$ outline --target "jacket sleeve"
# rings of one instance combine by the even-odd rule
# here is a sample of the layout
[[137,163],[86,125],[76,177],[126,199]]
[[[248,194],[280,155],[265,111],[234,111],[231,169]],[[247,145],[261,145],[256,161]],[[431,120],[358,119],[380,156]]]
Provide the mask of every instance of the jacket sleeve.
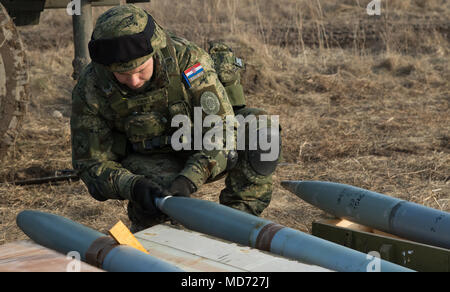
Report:
[[99,110],[101,99],[96,92],[94,84],[95,77],[91,66],[88,66],[72,92],[72,112],[70,124],[71,128],[72,158],[72,162],[74,169],[78,171],[82,180],[86,185],[91,195],[96,199],[102,201],[109,199],[130,199],[132,187],[135,181],[140,177],[133,174],[116,161],[120,158],[112,151],[114,143],[114,136],[106,120],[99,115]]
[[[202,123],[208,115],[216,115],[222,122],[222,129],[223,133],[222,137],[213,142],[221,148],[210,150],[205,149],[204,144],[202,149],[194,152],[188,159],[183,170],[180,174],[190,179],[198,188],[205,183],[207,179],[213,179],[227,169],[227,165],[228,155],[231,149],[230,145],[235,145],[236,137],[236,127],[232,125],[229,132],[226,131],[227,125],[225,117],[234,118],[234,114],[233,109],[226,92],[215,71],[212,59],[205,51],[193,45],[188,45],[185,53],[180,62],[180,69],[182,73],[196,65],[200,64],[204,70],[200,77],[189,82],[188,88],[191,98],[191,121],[195,120],[194,114],[201,114]],[[215,126],[211,123],[211,127],[202,127],[202,139]]]

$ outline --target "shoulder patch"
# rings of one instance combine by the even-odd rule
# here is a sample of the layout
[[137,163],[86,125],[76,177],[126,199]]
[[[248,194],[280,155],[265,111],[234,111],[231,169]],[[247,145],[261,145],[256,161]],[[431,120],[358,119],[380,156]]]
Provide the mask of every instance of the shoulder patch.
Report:
[[220,110],[220,102],[216,94],[210,91],[205,91],[201,96],[200,101],[201,107],[205,113],[209,115],[213,115],[217,114]]
[[198,78],[202,76],[205,72],[203,66],[199,63],[196,64],[183,72],[183,77],[185,81],[189,88],[191,87],[191,83]]

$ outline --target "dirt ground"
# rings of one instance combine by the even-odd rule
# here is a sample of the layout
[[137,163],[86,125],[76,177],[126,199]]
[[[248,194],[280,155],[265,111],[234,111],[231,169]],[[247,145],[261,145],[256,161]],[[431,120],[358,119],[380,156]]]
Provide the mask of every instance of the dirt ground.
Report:
[[[263,212],[262,217],[301,231],[310,232],[312,222],[328,215],[304,202],[279,186],[281,180],[321,180],[350,184],[450,212],[450,92],[449,20],[450,4],[443,0],[384,0],[380,16],[370,16],[365,12],[368,1],[354,0],[291,0],[269,1],[243,0],[196,0],[174,1],[152,0],[152,4],[138,4],[148,10],[162,26],[206,48],[208,40],[225,39],[247,63],[243,79],[249,106],[263,108],[271,114],[280,116],[283,144],[283,161],[274,174],[274,190],[271,205]],[[52,174],[55,170],[71,168],[70,119],[71,91],[76,82],[71,79],[73,53],[71,19],[62,9],[42,12],[40,25],[20,28],[30,64],[32,100],[22,131],[0,169],[0,244],[27,238],[15,225],[15,216],[23,209],[35,209],[60,214],[104,233],[120,219],[129,225],[126,213],[126,202],[116,201],[98,202],[91,198],[82,182],[24,186],[16,186],[8,182]],[[203,187],[193,197],[217,202],[223,180]],[[95,18],[107,8],[94,8]]]

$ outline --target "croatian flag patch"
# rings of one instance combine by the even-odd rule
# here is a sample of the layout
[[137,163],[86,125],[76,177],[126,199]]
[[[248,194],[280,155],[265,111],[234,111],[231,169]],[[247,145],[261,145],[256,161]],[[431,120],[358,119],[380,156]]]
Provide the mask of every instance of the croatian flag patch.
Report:
[[191,87],[191,82],[192,82],[204,74],[204,69],[200,63],[197,63],[197,64],[190,68],[184,71],[183,76],[188,86]]

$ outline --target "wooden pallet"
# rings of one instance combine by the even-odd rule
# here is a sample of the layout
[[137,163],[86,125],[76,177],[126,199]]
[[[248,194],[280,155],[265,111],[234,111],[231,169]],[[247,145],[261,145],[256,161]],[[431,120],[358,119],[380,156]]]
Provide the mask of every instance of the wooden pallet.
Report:
[[[0,272],[61,272],[72,271],[70,267],[74,267],[72,258],[68,257],[68,258],[64,255],[29,241],[19,241],[0,246]],[[82,262],[78,262],[80,268],[79,272],[101,272],[102,270]]]

